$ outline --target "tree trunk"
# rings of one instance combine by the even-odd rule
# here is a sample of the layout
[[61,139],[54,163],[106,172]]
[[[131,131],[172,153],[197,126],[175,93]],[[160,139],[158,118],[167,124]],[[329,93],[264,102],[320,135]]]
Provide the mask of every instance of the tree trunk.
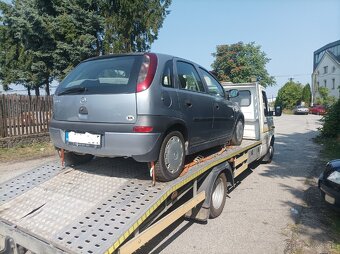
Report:
[[34,88],[36,97],[37,96],[40,96],[40,93],[39,86],[35,86]]
[[28,96],[31,97],[31,91],[30,87],[27,87]]
[[50,95],[50,91],[49,80],[49,76],[47,76],[45,80],[45,87],[46,95]]

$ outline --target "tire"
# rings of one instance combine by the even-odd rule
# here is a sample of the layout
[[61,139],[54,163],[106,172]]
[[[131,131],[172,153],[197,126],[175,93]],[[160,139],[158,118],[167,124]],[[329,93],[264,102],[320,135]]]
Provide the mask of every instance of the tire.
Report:
[[243,121],[240,119],[239,119],[236,124],[235,127],[232,137],[231,141],[231,145],[237,145],[237,146],[241,145],[243,139],[244,127]]
[[214,183],[213,190],[211,194],[211,199],[210,212],[209,217],[211,218],[215,218],[219,216],[222,212],[224,208],[226,200],[227,186],[227,181],[226,177],[224,173],[221,173],[216,179]]
[[262,163],[267,164],[271,163],[274,155],[274,146],[271,144],[269,147],[267,152],[265,156],[263,157],[262,162]]
[[71,152],[65,152],[64,155],[64,160],[65,166],[72,166],[86,163],[92,160],[94,156],[89,154],[83,154],[85,155],[78,154]]
[[180,174],[182,172],[185,160],[185,152],[184,139],[182,134],[178,131],[173,131],[166,135],[162,143],[159,155],[158,160],[155,164],[155,171],[156,179],[160,181],[165,182],[173,180],[177,178]]

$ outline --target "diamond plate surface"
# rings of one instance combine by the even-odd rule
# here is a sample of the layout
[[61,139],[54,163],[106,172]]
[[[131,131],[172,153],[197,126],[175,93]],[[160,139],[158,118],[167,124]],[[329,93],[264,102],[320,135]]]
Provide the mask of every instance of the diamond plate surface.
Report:
[[[110,165],[106,159],[96,161],[77,169],[69,168],[62,172],[58,175],[0,206],[0,218],[16,225],[23,230],[28,231],[38,236],[41,236],[49,241],[55,233],[65,227],[88,210],[94,207],[97,203],[108,195],[119,191],[119,187],[131,178],[141,173],[140,168],[133,168],[137,163],[125,160],[116,160],[116,165]],[[127,164],[133,167],[131,171],[127,166]]]
[[18,176],[5,182],[0,185],[0,205],[24,193],[38,185],[46,181],[59,173],[63,169],[58,162],[54,162],[34,169]]

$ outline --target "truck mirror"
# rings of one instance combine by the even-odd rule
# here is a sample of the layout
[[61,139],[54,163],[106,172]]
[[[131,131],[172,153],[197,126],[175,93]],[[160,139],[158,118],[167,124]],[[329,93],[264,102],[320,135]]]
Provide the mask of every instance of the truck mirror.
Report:
[[276,106],[275,109],[275,116],[281,116],[282,114],[282,110],[281,106]]

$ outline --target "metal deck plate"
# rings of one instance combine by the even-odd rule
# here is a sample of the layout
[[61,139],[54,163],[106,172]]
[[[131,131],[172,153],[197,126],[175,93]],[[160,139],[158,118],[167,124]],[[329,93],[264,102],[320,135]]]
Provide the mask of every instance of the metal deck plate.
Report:
[[241,147],[232,148],[210,160],[201,163],[191,168],[188,173],[171,182],[165,183],[157,183],[155,187],[151,187],[151,180],[145,163],[137,163],[129,159],[107,159],[103,158],[97,159],[88,164],[74,168],[70,168],[56,176],[21,195],[0,206],[0,218],[61,249],[69,253],[103,253],[107,251],[112,252],[140,225],[173,192],[203,173],[210,168],[224,161],[248,146],[256,143],[244,141]]
[[37,168],[20,175],[1,184],[0,185],[0,205],[24,193],[38,185],[46,181],[59,173],[63,169],[60,165],[60,163],[54,162]]

